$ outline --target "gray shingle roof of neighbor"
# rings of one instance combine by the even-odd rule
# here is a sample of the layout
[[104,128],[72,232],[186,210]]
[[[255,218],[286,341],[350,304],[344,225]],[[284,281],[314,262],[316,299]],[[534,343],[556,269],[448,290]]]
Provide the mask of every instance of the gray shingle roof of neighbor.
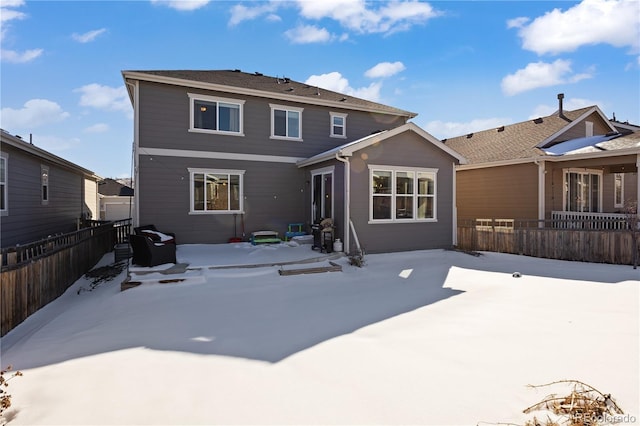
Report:
[[405,116],[409,118],[416,117],[416,113],[411,112],[375,102],[336,92],[293,80],[287,77],[276,77],[264,75],[258,72],[252,73],[243,72],[239,70],[144,70],[132,71],[122,71],[125,78],[134,74],[139,77],[149,76],[162,77],[206,84],[227,86],[234,88],[263,92],[265,95],[270,94],[294,99],[298,97],[300,102],[313,103],[320,101],[335,103],[349,109],[357,109],[372,110],[394,115]]
[[561,130],[570,123],[594,107],[592,106],[572,111],[563,111],[565,118],[560,117],[557,114],[526,121],[443,140],[446,145],[460,153],[472,164],[533,158],[546,154],[537,145]]

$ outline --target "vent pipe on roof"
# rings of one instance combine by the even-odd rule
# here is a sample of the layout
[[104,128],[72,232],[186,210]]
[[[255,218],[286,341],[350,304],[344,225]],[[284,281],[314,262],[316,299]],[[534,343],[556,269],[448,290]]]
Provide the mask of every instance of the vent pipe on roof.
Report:
[[564,95],[563,93],[559,93],[557,96],[558,102],[559,103],[558,110],[558,116],[561,118],[566,119],[566,118],[563,111],[563,103]]

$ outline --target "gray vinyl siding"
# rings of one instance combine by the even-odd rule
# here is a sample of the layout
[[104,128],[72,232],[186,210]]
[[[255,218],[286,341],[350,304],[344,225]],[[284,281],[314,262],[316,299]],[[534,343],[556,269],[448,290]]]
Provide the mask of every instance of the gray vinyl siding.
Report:
[[[376,146],[371,146],[360,151],[351,158],[351,203],[350,212],[360,244],[366,253],[375,253],[443,248],[450,248],[453,243],[452,205],[453,201],[453,166],[455,159],[412,132],[405,132]],[[430,168],[438,169],[436,186],[437,208],[437,222],[422,222],[377,224],[369,223],[370,193],[369,164],[379,165]],[[350,250],[355,249],[355,241],[351,237]]]
[[[246,96],[236,96],[232,94],[184,88],[154,83],[143,82],[140,86],[140,147],[236,153],[245,153],[306,158],[353,140],[366,136],[375,131],[388,129],[404,124],[404,118],[378,115],[364,112],[333,109],[325,107]],[[190,122],[190,100],[187,93],[192,93],[245,101],[243,108],[244,136],[189,132]],[[302,141],[294,140],[271,139],[271,111],[269,103],[305,109],[302,113]],[[347,113],[347,139],[330,137],[330,111],[334,112]]]
[[[0,226],[1,246],[6,247],[32,242],[54,234],[70,232],[76,229],[77,221],[87,209],[84,201],[84,176],[13,148],[9,145],[3,144],[2,150],[8,154],[8,211],[0,217]],[[49,166],[49,200],[47,204],[42,204],[41,187],[41,165]]]
[[[135,186],[139,199],[139,224],[153,223],[160,229],[176,233],[179,244],[203,243],[223,243],[234,235],[234,214],[189,214],[190,193],[188,168],[229,169],[244,170],[244,215],[245,237],[258,230],[275,230],[283,237],[287,224],[301,222],[310,225],[310,175],[308,169],[302,170],[292,163],[211,159],[199,158],[197,152],[214,152],[306,158],[368,135],[376,131],[389,129],[404,124],[406,118],[381,114],[333,108],[218,92],[140,81],[139,98],[139,147],[195,151],[194,157],[180,157],[149,155],[138,155],[138,181]],[[190,132],[190,104],[189,93],[243,101],[243,136]],[[271,104],[304,109],[302,113],[302,141],[271,139]],[[339,236],[344,230],[344,207],[341,203],[344,186],[342,166],[339,162],[334,173],[334,213]],[[347,138],[330,137],[330,112],[347,114],[346,127]],[[241,234],[241,216],[236,217],[236,233]]]
[[283,237],[288,223],[305,222],[305,193],[307,189],[303,172],[293,164],[187,158],[159,157],[141,156],[139,165],[140,176],[136,189],[139,193],[140,201],[140,224],[153,224],[162,230],[175,233],[179,244],[214,243],[224,243],[234,236],[234,215],[230,213],[202,214],[190,214],[190,176],[188,168],[226,169],[244,170],[244,217],[236,216],[236,235],[242,237],[242,220],[244,220],[245,237],[248,239],[252,231],[267,230],[277,231]]

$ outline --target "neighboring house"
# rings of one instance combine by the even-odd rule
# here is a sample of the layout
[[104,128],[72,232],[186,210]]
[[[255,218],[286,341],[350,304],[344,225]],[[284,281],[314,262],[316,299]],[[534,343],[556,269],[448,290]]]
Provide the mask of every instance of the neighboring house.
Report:
[[100,220],[114,221],[131,218],[133,209],[133,203],[134,189],[114,179],[107,178],[99,182],[98,187],[100,203]]
[[368,252],[377,252],[450,247],[455,239],[454,168],[463,158],[408,120],[415,117],[414,113],[283,78],[234,71],[122,71],[134,108],[135,224],[150,223],[179,235],[180,243],[223,243],[235,235],[248,237],[251,231],[272,230],[284,234],[288,223],[302,222],[311,225],[326,217],[334,220],[336,237],[344,241],[345,251],[353,251],[357,240]]
[[76,230],[80,219],[98,218],[98,196],[97,183],[100,178],[91,171],[65,160],[2,130],[0,134],[0,244],[2,248],[33,242],[53,234],[64,233]]
[[640,156],[640,133],[633,131],[638,127],[609,120],[596,105],[572,111],[562,109],[562,95],[558,95],[560,109],[552,115],[444,140],[447,146],[459,152],[469,160],[469,164],[457,168],[457,196],[458,216],[460,220],[481,218],[538,220],[584,218],[621,218],[626,203],[636,201],[638,197]]

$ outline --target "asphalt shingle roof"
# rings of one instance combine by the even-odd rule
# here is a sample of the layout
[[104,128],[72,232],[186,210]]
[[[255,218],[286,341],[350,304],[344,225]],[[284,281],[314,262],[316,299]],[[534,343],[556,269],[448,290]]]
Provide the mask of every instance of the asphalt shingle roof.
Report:
[[123,73],[137,73],[203,83],[213,84],[265,92],[265,94],[275,94],[299,97],[301,102],[310,103],[318,100],[341,103],[346,108],[357,109],[374,110],[389,114],[412,117],[418,114],[375,102],[374,102],[295,81],[287,77],[276,77],[264,75],[260,73],[248,73],[237,70],[145,70],[135,71],[123,71]]
[[564,119],[557,114],[469,134],[447,139],[443,141],[446,145],[460,153],[472,164],[531,158],[544,155],[544,151],[535,146],[566,127],[570,122],[578,118],[594,106],[571,111],[564,111]]

